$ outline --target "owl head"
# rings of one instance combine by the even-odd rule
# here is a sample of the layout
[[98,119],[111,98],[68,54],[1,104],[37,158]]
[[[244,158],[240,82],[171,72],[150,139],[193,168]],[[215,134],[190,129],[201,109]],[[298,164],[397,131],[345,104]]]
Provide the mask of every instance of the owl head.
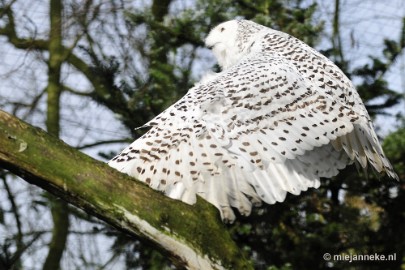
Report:
[[243,20],[232,20],[220,24],[211,30],[205,40],[206,46],[211,49],[223,71],[235,64],[244,56],[250,52],[250,47],[252,46],[260,31],[264,31],[267,28],[251,21]]

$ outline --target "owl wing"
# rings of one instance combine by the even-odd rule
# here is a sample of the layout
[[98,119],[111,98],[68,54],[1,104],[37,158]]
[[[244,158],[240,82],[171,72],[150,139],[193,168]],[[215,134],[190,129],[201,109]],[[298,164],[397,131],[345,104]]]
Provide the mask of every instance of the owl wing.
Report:
[[[374,148],[374,142],[367,137],[367,126],[354,110],[320,91],[291,64],[281,57],[270,54],[256,54],[250,56],[231,68],[219,74],[211,80],[200,84],[193,88],[179,101],[147,124],[152,127],[148,132],[125,149],[108,164],[147,183],[153,188],[164,191],[168,196],[191,204],[196,202],[196,194],[215,205],[220,211],[223,219],[233,221],[235,217],[231,207],[237,208],[242,214],[249,215],[253,204],[258,204],[262,201],[269,203],[284,201],[287,192],[297,194],[311,187],[319,187],[319,177],[330,177],[335,175],[354,159],[365,154],[368,161],[373,158],[380,148]],[[356,125],[360,126],[364,137],[353,139],[349,137],[343,141],[344,136],[353,132]],[[377,152],[369,156],[366,149]]]
[[[388,160],[384,155],[383,151],[375,133],[370,117],[362,101],[353,84],[337,66],[330,60],[300,40],[283,32],[273,30],[259,37],[262,51],[278,55],[296,67],[299,73],[316,86],[319,93],[339,102],[354,111],[361,120],[356,122],[353,128],[354,130],[346,135],[339,138],[332,143],[336,149],[344,149],[347,154],[364,168],[366,168],[369,162],[377,172],[386,172],[391,178],[399,179]],[[356,146],[361,144],[361,148]]]

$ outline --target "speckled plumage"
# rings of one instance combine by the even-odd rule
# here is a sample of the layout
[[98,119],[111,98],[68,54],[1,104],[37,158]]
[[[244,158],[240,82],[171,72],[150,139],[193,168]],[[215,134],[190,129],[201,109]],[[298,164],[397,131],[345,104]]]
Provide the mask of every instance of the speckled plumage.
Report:
[[235,217],[232,208],[237,208],[241,214],[249,215],[253,205],[265,202],[270,204],[284,201],[287,192],[297,195],[311,187],[319,187],[321,177],[332,177],[349,164],[357,162],[365,169],[369,164],[378,172],[386,172],[390,177],[398,178],[385,156],[374,132],[370,118],[358,94],[350,80],[328,59],[296,38],[246,20],[234,20],[219,25],[212,30],[206,40],[207,47],[211,48],[223,70],[202,80],[181,99],[147,124],[151,129],[110,161],[109,165],[145,182],[155,189],[163,191],[171,197],[193,205],[197,194],[219,208],[222,219],[232,222]]

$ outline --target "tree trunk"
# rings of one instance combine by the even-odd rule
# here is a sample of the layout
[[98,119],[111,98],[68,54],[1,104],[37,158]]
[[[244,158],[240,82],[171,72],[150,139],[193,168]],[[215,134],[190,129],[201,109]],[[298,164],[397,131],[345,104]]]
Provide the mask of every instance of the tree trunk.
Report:
[[[63,5],[61,0],[50,0],[50,23],[49,46],[48,75],[48,84],[46,89],[47,95],[47,111],[46,126],[48,133],[59,138],[60,128],[60,99],[62,88],[60,80],[61,74],[61,67],[64,60],[62,42],[62,15]],[[45,270],[55,270],[60,268],[60,263],[65,249],[69,231],[69,216],[68,205],[63,201],[50,195],[49,200],[53,223],[52,237],[46,259],[42,269]]]
[[176,264],[190,269],[253,269],[231,238],[224,224],[220,221],[219,214],[213,206],[200,199],[193,207],[171,199],[141,183],[76,150],[54,137],[39,129],[29,125],[7,113],[0,111],[0,167],[7,169],[29,182],[46,190],[131,235],[137,235],[169,253]]

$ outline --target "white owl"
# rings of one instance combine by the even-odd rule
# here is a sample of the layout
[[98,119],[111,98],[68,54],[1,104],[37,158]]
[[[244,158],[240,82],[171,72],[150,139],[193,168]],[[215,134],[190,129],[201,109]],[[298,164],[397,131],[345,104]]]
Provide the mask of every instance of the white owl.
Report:
[[289,35],[246,20],[232,20],[219,25],[210,32],[204,43],[212,50],[222,68],[222,72],[201,81],[177,102],[145,125],[151,128],[142,137],[135,141],[109,162],[109,165],[142,181],[171,197],[191,204],[195,203],[197,194],[217,207],[223,220],[231,222],[236,218],[232,209],[236,207],[242,215],[249,215],[253,206],[263,201],[270,204],[284,201],[287,192],[297,195],[311,187],[319,187],[321,177],[331,177],[337,175],[339,170],[356,161],[363,169],[370,165],[377,172],[385,172],[391,177],[399,179],[386,158],[374,132],[370,118],[354,86],[338,67],[325,57],[301,41]]

